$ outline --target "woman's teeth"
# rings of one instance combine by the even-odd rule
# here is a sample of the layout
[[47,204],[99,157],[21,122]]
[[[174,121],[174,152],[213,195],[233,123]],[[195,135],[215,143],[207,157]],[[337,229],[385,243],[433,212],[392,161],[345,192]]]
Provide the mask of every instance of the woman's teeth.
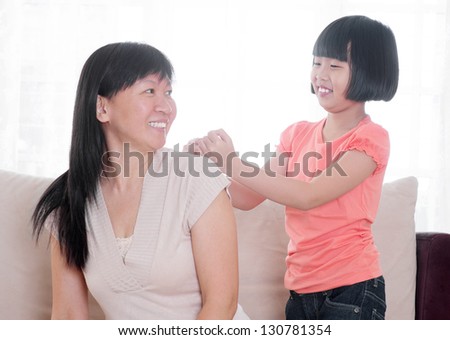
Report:
[[166,122],[149,122],[148,125],[152,127],[159,128],[166,128],[167,124]]

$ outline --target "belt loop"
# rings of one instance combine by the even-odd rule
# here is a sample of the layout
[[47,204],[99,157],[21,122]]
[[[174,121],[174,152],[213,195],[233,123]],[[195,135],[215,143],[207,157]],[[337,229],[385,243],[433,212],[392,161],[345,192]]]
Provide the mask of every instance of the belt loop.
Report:
[[377,288],[378,286],[379,278],[377,277],[378,278],[374,278],[373,281],[374,282],[373,287]]

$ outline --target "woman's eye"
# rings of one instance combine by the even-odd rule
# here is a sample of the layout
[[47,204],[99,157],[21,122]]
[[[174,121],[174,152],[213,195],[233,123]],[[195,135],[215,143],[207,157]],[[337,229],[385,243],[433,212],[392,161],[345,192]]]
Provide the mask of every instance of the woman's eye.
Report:
[[322,64],[318,62],[313,62],[313,66],[319,66]]
[[153,94],[154,93],[154,89],[147,89],[145,92],[149,94]]
[[332,64],[329,66],[332,68],[337,68],[335,69],[340,68],[342,68],[338,65]]
[[169,96],[173,95],[172,94],[172,90],[168,90],[167,92],[166,90],[166,95]]

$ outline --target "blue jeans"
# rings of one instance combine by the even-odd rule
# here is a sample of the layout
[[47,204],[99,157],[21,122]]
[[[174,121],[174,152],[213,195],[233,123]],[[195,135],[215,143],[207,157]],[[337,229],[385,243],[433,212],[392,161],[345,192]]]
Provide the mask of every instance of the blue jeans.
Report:
[[299,294],[290,290],[290,297],[287,302],[285,311],[287,320],[384,320],[386,308],[385,289],[385,284],[383,276],[351,285],[336,288],[322,292],[303,294]]

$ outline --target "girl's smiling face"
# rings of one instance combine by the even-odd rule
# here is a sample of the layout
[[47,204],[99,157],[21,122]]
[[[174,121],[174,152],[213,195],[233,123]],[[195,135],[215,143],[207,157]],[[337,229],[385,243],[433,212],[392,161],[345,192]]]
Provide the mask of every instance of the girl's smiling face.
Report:
[[348,63],[331,58],[314,56],[313,65],[311,73],[311,83],[320,105],[329,112],[334,113],[343,111],[347,106],[354,102],[347,99],[347,91],[350,80],[351,71]]

